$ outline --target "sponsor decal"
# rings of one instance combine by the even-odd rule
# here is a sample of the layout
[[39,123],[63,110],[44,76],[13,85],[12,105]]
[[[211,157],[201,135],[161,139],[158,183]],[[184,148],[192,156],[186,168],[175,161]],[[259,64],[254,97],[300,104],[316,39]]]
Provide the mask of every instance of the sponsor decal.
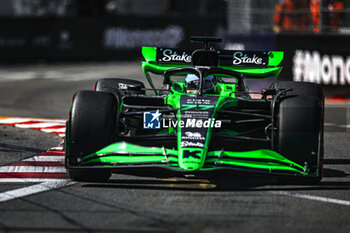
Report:
[[161,124],[160,120],[161,112],[160,114],[158,109],[157,111],[153,111],[145,112],[143,114],[143,128],[146,129],[159,129],[161,128]]
[[200,140],[204,141],[205,140],[205,136],[204,138],[203,135],[199,132],[190,132],[189,131],[185,132],[182,136],[182,140]]
[[185,132],[186,136],[191,137],[201,137],[201,134],[197,132],[186,132],[186,134]]
[[173,51],[173,49],[159,49],[162,53],[162,57],[159,58],[158,61],[163,62],[176,62],[191,63],[191,55],[190,55],[184,51],[177,53],[177,50]]
[[220,128],[222,122],[213,118],[214,109],[217,103],[218,97],[214,96],[206,96],[194,98],[193,96],[189,95],[181,96],[181,120],[185,121],[186,127],[180,129],[181,135],[181,143],[181,147],[191,147],[204,148],[204,146],[209,128]]
[[185,132],[185,135],[190,138],[201,138],[201,134],[198,132]]
[[156,59],[158,62],[162,63],[173,63],[186,64],[191,63],[191,55],[193,51],[191,50],[184,49],[170,48],[157,48]]
[[119,83],[118,86],[119,89],[126,90],[127,89],[127,85],[122,83]]
[[293,81],[300,81],[311,82],[328,85],[350,85],[350,56],[345,57],[338,55],[333,55],[325,54],[321,55],[319,51],[312,51],[296,50],[293,59]]
[[204,148],[204,144],[199,142],[198,142],[182,141],[181,143],[181,147],[199,147]]
[[249,55],[242,52],[235,52],[233,55],[233,65],[248,64],[264,65],[263,60],[263,59],[259,57],[255,54],[254,53],[252,57],[247,56]]
[[268,64],[269,54],[268,52],[258,51],[239,51],[221,50],[223,51],[218,51],[221,65],[234,66],[265,66]]
[[[216,102],[209,98],[210,99],[206,99],[202,98],[204,99],[197,98],[199,99],[193,98],[188,98],[185,100],[186,104],[202,105],[211,105],[213,107]],[[184,103],[183,105],[185,105]]]

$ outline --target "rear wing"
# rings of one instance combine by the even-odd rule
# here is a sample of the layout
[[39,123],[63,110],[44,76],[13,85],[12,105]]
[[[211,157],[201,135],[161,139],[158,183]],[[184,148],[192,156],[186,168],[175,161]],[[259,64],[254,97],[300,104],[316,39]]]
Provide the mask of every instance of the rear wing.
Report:
[[[225,50],[217,50],[219,57],[219,67],[222,68],[242,73],[247,78],[260,78],[277,77],[282,69],[279,65],[283,59],[284,52],[280,51],[247,51]],[[149,47],[142,47],[142,54],[145,60],[142,63],[142,69],[152,88],[154,87],[150,77],[148,73],[150,72],[156,74],[162,75],[167,70],[175,68],[190,66],[192,65],[191,60],[191,56],[195,49],[188,49]]]
[[[273,75],[277,76],[282,68],[277,66],[283,61],[284,52],[280,51],[247,51],[225,50],[217,50],[219,57],[219,67],[232,70],[243,73],[246,77],[257,78],[262,78]],[[142,63],[144,72],[151,72],[157,74],[163,74],[163,72],[169,69],[182,67],[191,65],[191,54],[195,49],[164,48],[155,47],[142,47],[142,55],[146,61]]]
[[[220,66],[230,66],[253,67],[265,67],[278,66],[283,58],[283,52],[279,51],[249,51],[227,50],[218,50],[219,60]],[[196,49],[188,49],[148,47],[142,47],[142,53],[146,61],[159,63],[162,64],[182,64],[191,65],[191,55]]]

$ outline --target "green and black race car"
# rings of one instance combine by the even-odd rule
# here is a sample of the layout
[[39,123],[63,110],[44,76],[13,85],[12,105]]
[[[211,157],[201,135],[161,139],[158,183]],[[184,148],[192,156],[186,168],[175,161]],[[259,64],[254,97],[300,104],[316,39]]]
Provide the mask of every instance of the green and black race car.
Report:
[[[66,156],[66,167],[71,178],[75,180],[107,180],[113,171],[127,167],[160,167],[186,173],[202,172],[223,169],[279,175],[287,177],[296,177],[316,182],[321,179],[323,166],[323,136],[324,92],[319,85],[310,83],[290,82],[275,82],[282,68],[279,65],[283,58],[283,51],[265,51],[267,52],[216,50],[209,48],[209,42],[220,42],[220,39],[211,37],[192,37],[193,42],[204,42],[204,48],[198,50],[149,47],[142,47],[142,53],[145,59],[142,63],[142,69],[151,88],[147,90],[142,82],[129,79],[103,79],[96,81],[95,91],[78,91],[73,98],[67,123],[65,144]],[[250,92],[245,81],[258,80],[273,79],[270,87],[257,92]],[[156,89],[150,74],[162,75],[162,85],[160,89]]]

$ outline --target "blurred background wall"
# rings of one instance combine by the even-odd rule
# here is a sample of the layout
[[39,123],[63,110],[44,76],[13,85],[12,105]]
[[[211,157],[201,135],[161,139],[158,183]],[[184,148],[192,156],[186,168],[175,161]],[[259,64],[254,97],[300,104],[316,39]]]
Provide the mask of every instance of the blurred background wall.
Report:
[[285,50],[284,69],[280,78],[288,80],[317,82],[323,85],[326,89],[335,90],[343,95],[349,95],[350,75],[350,49],[348,45],[350,40],[350,1],[345,0],[180,0],[15,0],[0,0],[0,61],[4,63],[20,62],[83,61],[128,60],[141,59],[140,46],[186,47],[191,46],[188,41],[191,35],[208,35],[219,36],[224,39],[222,47],[226,49],[245,50]]
[[226,30],[226,0],[144,0],[140,1],[136,0],[0,0],[0,61],[32,61],[36,59],[43,59],[49,61],[72,60],[95,60],[134,59],[140,57],[140,49],[142,45],[166,46],[171,47],[186,46],[192,34],[201,35],[205,34],[213,35]]

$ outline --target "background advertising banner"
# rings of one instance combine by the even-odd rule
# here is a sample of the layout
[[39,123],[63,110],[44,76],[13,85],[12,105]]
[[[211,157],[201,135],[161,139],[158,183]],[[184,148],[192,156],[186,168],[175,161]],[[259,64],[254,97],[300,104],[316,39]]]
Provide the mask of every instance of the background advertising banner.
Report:
[[333,34],[311,35],[282,34],[277,36],[277,49],[285,51],[285,57],[282,64],[284,68],[280,76],[280,80],[287,80],[313,82],[321,84],[329,96],[336,95],[350,95],[350,49],[349,45],[350,37],[349,35],[337,35]]
[[[47,60],[115,60],[124,59],[133,60],[137,58],[141,58],[141,46],[181,47],[189,47],[189,39],[191,35],[201,35],[206,34],[213,35],[222,30],[225,26],[225,22],[224,18],[212,17],[192,17],[186,16],[181,18],[175,17],[139,17],[122,16],[110,18],[48,18],[44,20],[37,18],[14,18],[4,19],[0,21],[1,34],[0,35],[0,61],[32,61],[36,59]],[[5,25],[12,25],[10,28]]]
[[254,34],[227,34],[224,38],[224,45],[225,49],[250,50],[275,50],[284,51],[284,58],[282,63],[283,69],[279,77],[279,80],[301,81],[318,83],[322,85],[328,96],[338,96],[350,95],[350,46],[349,48],[350,35],[328,34],[271,34],[258,33]]

